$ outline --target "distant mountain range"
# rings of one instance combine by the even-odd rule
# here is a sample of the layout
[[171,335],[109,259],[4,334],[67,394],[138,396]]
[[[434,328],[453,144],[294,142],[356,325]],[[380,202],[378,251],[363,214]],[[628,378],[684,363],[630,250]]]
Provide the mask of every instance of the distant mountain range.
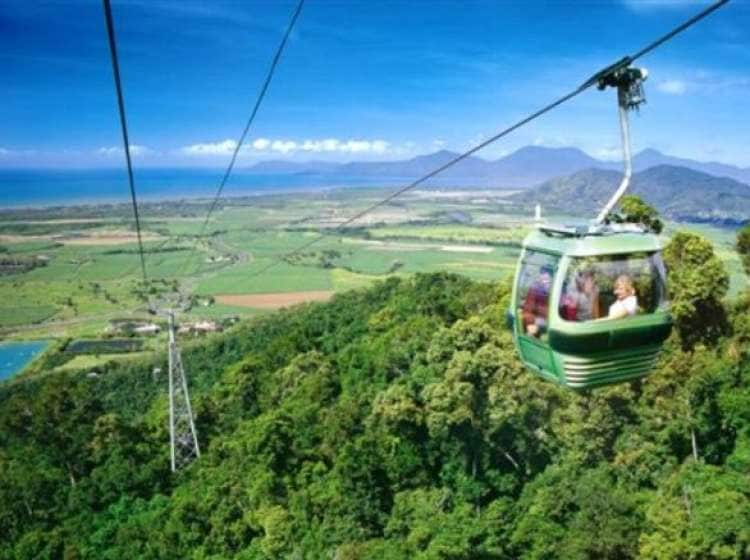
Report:
[[[605,161],[594,158],[577,148],[554,148],[527,146],[496,160],[488,160],[474,156],[469,157],[443,172],[428,184],[437,185],[494,187],[499,188],[529,188],[554,178],[569,175],[588,169],[619,170],[622,165],[618,162]],[[319,175],[332,178],[354,177],[413,180],[447,163],[459,154],[443,150],[431,154],[397,161],[336,163],[316,161],[305,162],[273,161],[262,162],[248,168],[247,172],[261,174],[298,174]],[[652,149],[647,149],[637,154],[632,161],[636,172],[659,166],[677,166],[715,176],[728,178],[745,183],[750,183],[750,168],[744,168],[713,162],[702,162],[670,156]]]
[[[638,195],[657,208],[662,215],[678,221],[698,221],[732,223],[742,223],[750,220],[750,186],[726,177],[719,177],[684,167],[671,165],[656,165],[633,175],[630,193]],[[594,216],[614,192],[623,175],[616,171],[600,169],[587,169],[570,175],[549,180],[537,186],[511,196],[509,200],[519,204],[529,206],[541,204],[545,212],[560,211],[573,215]]]

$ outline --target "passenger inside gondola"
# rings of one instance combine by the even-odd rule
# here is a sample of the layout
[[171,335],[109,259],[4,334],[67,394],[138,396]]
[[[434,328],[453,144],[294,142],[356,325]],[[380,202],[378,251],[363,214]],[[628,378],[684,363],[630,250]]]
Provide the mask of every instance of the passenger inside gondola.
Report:
[[538,338],[546,331],[549,303],[549,298],[552,279],[554,271],[553,267],[549,265],[542,265],[537,278],[529,288],[523,303],[522,310],[522,316],[525,333]]
[[547,314],[549,307],[549,294],[552,283],[552,276],[554,269],[548,265],[544,265],[539,270],[539,275],[532,285],[530,286],[523,303],[523,312],[522,310],[524,328],[527,334],[539,338],[547,328]]
[[667,306],[663,264],[657,254],[632,254],[590,258],[577,258],[573,259],[564,280],[559,301],[559,315],[564,320],[578,322],[597,320],[626,319],[641,314],[653,313]]
[[577,272],[573,281],[567,282],[561,301],[560,313],[563,318],[570,321],[586,321],[600,317],[599,308],[599,291],[596,285],[594,274],[590,268]]
[[636,292],[631,279],[628,275],[623,274],[618,277],[615,282],[613,291],[617,299],[609,308],[608,319],[616,319],[623,318],[635,315],[638,310],[638,302]]

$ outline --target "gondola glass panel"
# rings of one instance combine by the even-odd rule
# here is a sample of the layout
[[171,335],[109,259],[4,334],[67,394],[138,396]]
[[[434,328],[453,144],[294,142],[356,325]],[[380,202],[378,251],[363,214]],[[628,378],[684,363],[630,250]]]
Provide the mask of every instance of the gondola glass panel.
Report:
[[550,313],[552,306],[550,302],[554,278],[559,262],[559,256],[538,251],[526,250],[520,264],[516,289],[516,338],[524,361],[542,375],[553,376],[553,357],[548,345],[548,336]]
[[658,253],[646,254],[634,254],[576,258],[571,258],[563,284],[558,310],[560,317],[565,320],[578,322],[624,318],[666,310],[666,298],[665,275],[662,259]]

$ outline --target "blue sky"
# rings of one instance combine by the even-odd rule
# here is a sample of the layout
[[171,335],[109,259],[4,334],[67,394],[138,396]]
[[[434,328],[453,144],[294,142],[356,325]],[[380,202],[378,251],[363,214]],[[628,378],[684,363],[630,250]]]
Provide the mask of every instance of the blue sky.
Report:
[[[307,0],[241,158],[241,166],[268,159],[333,160],[399,159],[442,149],[463,150],[581,83],[596,70],[633,51],[690,16],[708,3],[688,0],[535,1],[411,0],[377,2],[366,0]],[[135,164],[139,166],[224,166],[247,117],[296,1],[292,0],[209,2],[150,0],[112,0]],[[124,165],[101,3],[94,0],[58,2],[0,1],[0,167],[114,167]],[[639,62],[651,72],[647,85],[648,103],[633,120],[634,149],[652,147],[674,155],[750,166],[750,108],[750,0],[733,0],[728,6]],[[577,146],[597,157],[616,157],[619,147],[614,93],[591,90],[479,155],[494,159],[524,145]]]

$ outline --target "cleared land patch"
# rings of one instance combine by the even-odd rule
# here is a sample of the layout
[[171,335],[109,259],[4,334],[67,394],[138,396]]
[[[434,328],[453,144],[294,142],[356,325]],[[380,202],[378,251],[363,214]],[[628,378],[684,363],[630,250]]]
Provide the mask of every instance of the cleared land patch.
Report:
[[[0,243],[19,243],[31,241],[52,241],[66,245],[77,246],[103,246],[137,243],[137,235],[135,232],[123,230],[109,230],[106,231],[76,235],[69,234],[63,235],[59,234],[41,235],[0,235]],[[142,233],[142,242],[153,241],[157,241],[164,238],[155,234],[147,233]]]
[[466,225],[412,225],[410,226],[391,226],[372,228],[368,230],[371,237],[377,239],[409,239],[446,241],[464,244],[471,243],[509,245],[519,244],[527,232],[525,228],[516,227],[510,228],[503,228],[481,227]]
[[[108,232],[94,233],[84,236],[59,237],[55,240],[68,245],[115,245],[133,243],[137,242],[137,233],[129,231],[106,231]],[[142,233],[142,242],[162,240],[162,237],[154,234]]]
[[467,245],[447,245],[425,244],[395,241],[390,242],[386,241],[362,239],[348,239],[344,238],[343,242],[349,244],[356,244],[368,246],[368,250],[381,251],[407,251],[430,250],[437,250],[449,252],[480,253],[490,253],[494,251],[494,247],[487,246]]
[[304,291],[302,292],[272,293],[260,294],[234,294],[216,295],[215,300],[219,303],[225,305],[256,308],[261,309],[276,309],[310,301],[327,301],[333,295],[334,291]]
[[494,247],[474,246],[458,245],[452,246],[448,245],[444,245],[439,248],[443,251],[454,252],[477,253],[491,253],[494,251]]

